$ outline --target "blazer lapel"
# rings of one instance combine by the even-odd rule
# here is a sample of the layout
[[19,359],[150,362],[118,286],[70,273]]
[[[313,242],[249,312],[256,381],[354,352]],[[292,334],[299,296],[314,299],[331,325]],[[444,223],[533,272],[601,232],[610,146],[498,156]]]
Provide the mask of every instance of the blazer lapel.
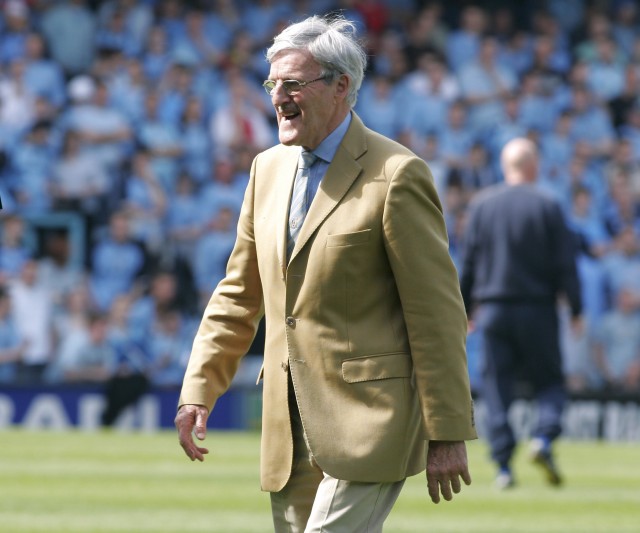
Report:
[[291,149],[286,151],[285,155],[282,159],[281,163],[274,171],[275,176],[283,176],[282,179],[277,180],[278,185],[278,189],[276,193],[276,199],[277,205],[275,206],[276,220],[276,241],[277,255],[282,271],[284,277],[286,272],[287,264],[286,254],[288,230],[288,217],[289,207],[297,166],[299,151],[295,149]]
[[341,200],[362,171],[362,167],[357,160],[366,150],[365,131],[364,125],[356,114],[352,112],[352,122],[347,132],[323,178],[303,224],[291,256],[292,261],[298,253],[321,224]]

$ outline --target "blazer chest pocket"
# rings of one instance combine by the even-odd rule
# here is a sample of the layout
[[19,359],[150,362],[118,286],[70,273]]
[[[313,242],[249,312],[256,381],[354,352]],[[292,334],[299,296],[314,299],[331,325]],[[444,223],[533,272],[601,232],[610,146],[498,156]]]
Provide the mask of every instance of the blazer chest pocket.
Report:
[[371,229],[365,229],[365,230],[349,233],[327,235],[326,246],[329,247],[343,247],[363,244],[369,241],[371,232]]
[[413,366],[410,354],[403,352],[384,354],[374,355],[344,360],[342,363],[342,374],[345,382],[350,383],[396,378],[411,378]]

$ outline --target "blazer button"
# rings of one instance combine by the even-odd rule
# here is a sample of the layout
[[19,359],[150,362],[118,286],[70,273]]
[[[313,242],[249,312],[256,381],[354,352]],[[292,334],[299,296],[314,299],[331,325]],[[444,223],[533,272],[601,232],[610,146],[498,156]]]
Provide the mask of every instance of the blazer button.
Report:
[[288,370],[289,366],[288,361],[284,362],[285,361],[281,362],[281,366],[282,370],[286,373]]
[[296,321],[294,317],[290,316],[287,316],[285,320],[287,326],[294,327],[296,323]]

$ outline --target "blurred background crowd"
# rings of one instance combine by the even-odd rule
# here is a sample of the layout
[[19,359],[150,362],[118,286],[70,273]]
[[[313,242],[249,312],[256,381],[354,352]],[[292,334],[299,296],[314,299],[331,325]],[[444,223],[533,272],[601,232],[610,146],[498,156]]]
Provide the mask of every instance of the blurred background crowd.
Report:
[[[640,7],[632,0],[449,1],[391,0],[214,0],[188,1],[164,0],[5,0],[0,13],[0,293],[0,384],[104,382],[114,375],[140,374],[157,386],[179,386],[195,331],[208,296],[221,278],[235,238],[235,226],[254,154],[278,142],[274,111],[261,85],[270,70],[263,53],[274,35],[287,24],[313,14],[340,12],[355,22],[370,53],[370,65],[355,109],[368,126],[407,145],[429,163],[443,202],[454,261],[458,261],[468,202],[478,190],[502,180],[498,155],[505,142],[520,135],[533,139],[543,155],[539,185],[560,201],[576,238],[585,307],[586,331],[578,338],[565,328],[563,348],[569,384],[574,392],[593,391],[640,393]],[[472,384],[477,385],[479,354],[473,334],[468,341]],[[253,351],[260,354],[260,336]]]

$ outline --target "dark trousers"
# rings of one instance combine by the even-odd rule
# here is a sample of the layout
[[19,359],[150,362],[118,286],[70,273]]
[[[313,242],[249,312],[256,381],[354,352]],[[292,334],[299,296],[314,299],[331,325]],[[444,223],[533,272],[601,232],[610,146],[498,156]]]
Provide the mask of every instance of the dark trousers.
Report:
[[124,409],[130,405],[135,404],[148,389],[148,380],[143,374],[132,374],[130,375],[113,377],[106,383],[105,390],[106,407],[102,415],[102,425],[107,427],[112,425]]
[[516,440],[508,419],[508,411],[514,399],[516,383],[522,381],[531,387],[537,406],[537,420],[533,429],[533,436],[554,440],[561,432],[561,417],[566,398],[559,340],[557,309],[552,305],[518,304],[489,302],[481,304],[476,321],[481,334],[482,350],[484,359],[482,375],[483,379],[481,393],[488,411],[488,435],[492,458],[501,466],[508,465],[516,445]]

